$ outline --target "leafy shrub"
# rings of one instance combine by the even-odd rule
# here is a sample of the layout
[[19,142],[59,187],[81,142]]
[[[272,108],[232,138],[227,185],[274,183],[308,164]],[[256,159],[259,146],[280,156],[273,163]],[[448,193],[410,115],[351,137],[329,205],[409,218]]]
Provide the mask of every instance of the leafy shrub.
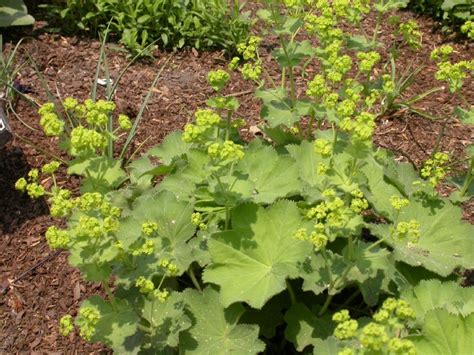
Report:
[[[372,136],[378,115],[384,113],[387,98],[397,96],[396,70],[389,64],[395,60],[378,54],[377,30],[372,34],[348,34],[341,29],[356,25],[372,10],[368,2],[318,1],[310,12],[302,11],[304,2],[285,0],[286,11],[281,11],[280,3],[268,0],[266,9],[259,11],[260,18],[274,31],[281,45],[272,53],[285,78],[276,88],[264,88],[262,62],[259,55],[260,38],[252,37],[237,48],[244,61],[232,59],[231,66],[259,85],[256,96],[262,100],[265,139],[257,138],[245,143],[238,134],[243,120],[234,116],[239,106],[238,98],[220,93],[231,77],[224,69],[208,73],[207,80],[216,93],[184,128],[167,136],[163,142],[121,169],[119,183],[104,177],[117,171],[117,166],[101,168],[88,162],[104,155],[104,135],[99,118],[102,108],[111,113],[112,103],[64,101],[63,107],[91,137],[76,141],[74,131],[60,129],[67,124],[55,116],[51,126],[46,118],[53,108],[49,102],[39,110],[45,130],[62,138],[61,146],[77,159],[65,163],[84,178],[79,196],[58,187],[54,173],[59,164],[51,163],[19,180],[16,187],[34,197],[45,195],[51,200],[51,215],[68,219],[67,228],[50,227],[45,234],[51,248],[66,248],[70,253],[69,262],[80,269],[86,279],[101,282],[108,295],[106,300],[95,295],[84,302],[74,320],[69,314],[60,319],[60,331],[67,336],[76,326],[83,339],[103,342],[119,353],[259,353],[268,349],[335,354],[401,354],[468,353],[474,324],[473,289],[464,289],[446,279],[456,279],[456,270],[474,268],[473,225],[460,221],[462,212],[459,203],[473,196],[474,151],[470,152],[468,171],[454,198],[442,198],[435,189],[449,174],[449,154],[435,150],[419,173],[409,164],[396,162],[390,152],[373,147]],[[440,47],[431,54],[440,67],[436,79],[448,82],[452,95],[459,95],[463,80],[472,70],[474,62],[450,62],[450,48]],[[322,68],[307,84],[306,96],[298,96],[296,73],[307,60],[317,60]],[[415,22],[399,25],[399,37],[395,45],[423,46]],[[376,30],[399,2],[380,2],[373,6],[379,14]],[[313,47],[308,40],[298,41],[296,34],[304,30],[319,39],[319,47]],[[41,174],[52,176],[53,188],[48,191],[38,183]],[[112,126],[131,126],[114,113]],[[471,123],[473,109],[459,108]],[[78,166],[77,157],[86,157]],[[164,176],[158,184],[155,177]]]
[[210,1],[194,0],[181,0],[177,1],[163,0],[128,0],[124,1],[108,0],[92,1],[67,0],[55,5],[47,5],[48,11],[59,16],[62,26],[68,26],[69,30],[95,31],[106,29],[110,20],[110,30],[119,36],[121,42],[134,54],[139,52],[151,44],[156,43],[163,47],[176,49],[189,46],[201,49],[218,48],[233,53],[237,44],[248,37],[249,23],[247,15],[239,15],[239,6],[236,2],[233,8],[228,6],[228,0],[214,0]]
[[474,20],[474,2],[471,0],[410,0],[408,7],[420,13],[428,15],[442,21],[447,26],[458,28],[467,21]]
[[0,27],[21,26],[30,25],[34,23],[34,18],[30,15],[28,15],[27,10],[23,0],[0,0]]

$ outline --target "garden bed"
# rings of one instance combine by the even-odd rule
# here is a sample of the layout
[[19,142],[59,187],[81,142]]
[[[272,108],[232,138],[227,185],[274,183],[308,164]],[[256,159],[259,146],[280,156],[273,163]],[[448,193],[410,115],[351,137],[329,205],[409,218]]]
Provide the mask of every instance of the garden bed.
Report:
[[[82,300],[93,294],[102,292],[99,285],[82,281],[78,271],[66,264],[67,253],[50,251],[44,237],[44,231],[53,223],[45,201],[30,199],[14,189],[15,181],[26,174],[31,168],[40,167],[51,159],[44,151],[60,154],[50,139],[45,137],[39,125],[39,117],[34,108],[22,98],[16,102],[16,112],[23,122],[10,114],[10,122],[16,138],[0,150],[0,276],[0,332],[0,352],[11,353],[29,351],[69,353],[85,353],[107,351],[102,345],[89,345],[74,333],[65,338],[58,334],[57,321],[65,313],[74,314]],[[139,128],[134,145],[143,151],[161,141],[166,134],[181,127],[189,121],[195,109],[203,106],[213,92],[204,78],[209,70],[226,67],[228,62],[221,52],[199,53],[193,50],[175,53],[156,51],[154,59],[134,64],[121,80],[116,99],[119,110],[134,118],[154,77],[162,65],[168,61],[155,89]],[[63,97],[74,96],[80,99],[86,99],[90,91],[99,54],[100,42],[91,39],[45,34],[38,30],[33,38],[25,41],[20,47],[18,60],[23,61],[28,53],[33,58],[50,89]],[[433,122],[406,111],[397,111],[379,121],[375,135],[375,144],[393,151],[400,161],[410,162],[418,166],[429,157],[441,126],[441,122]],[[430,51],[447,40],[440,34],[431,32],[434,25],[431,19],[417,18],[423,33],[424,48],[417,52],[405,50],[401,56],[402,68],[409,64],[426,65],[407,94],[423,92],[431,88],[437,66],[428,59]],[[249,137],[259,133],[255,128],[259,123],[260,104],[251,94],[252,85],[235,74],[226,92],[238,95],[241,105],[237,113],[248,122],[243,129],[244,136]],[[463,125],[453,117],[448,123],[441,145],[441,150],[463,155],[465,146],[474,143],[474,129]],[[437,92],[417,105],[441,118],[449,115],[458,103],[447,93]],[[25,67],[17,80],[32,99],[42,103],[48,101],[34,68]],[[107,52],[112,79],[128,63],[123,54],[110,48]],[[474,53],[473,43],[462,42],[452,44],[455,49],[454,60],[471,59]],[[469,102],[474,102],[474,86],[472,81],[466,81],[462,92]],[[474,204],[472,200],[464,205],[464,218],[474,224]],[[60,180],[69,189],[77,189],[78,180]],[[269,55],[262,60],[270,69],[275,67]],[[368,28],[373,27],[373,17],[363,23]],[[412,14],[403,12],[399,15],[405,19],[412,18]],[[310,77],[316,72],[317,68],[307,68]],[[386,31],[381,38],[392,36]],[[10,283],[21,275],[20,280]]]

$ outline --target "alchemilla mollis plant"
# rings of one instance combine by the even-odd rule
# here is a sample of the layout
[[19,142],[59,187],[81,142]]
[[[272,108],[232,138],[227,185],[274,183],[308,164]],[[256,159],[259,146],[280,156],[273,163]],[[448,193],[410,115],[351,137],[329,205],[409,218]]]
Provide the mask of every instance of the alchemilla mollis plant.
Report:
[[[278,84],[266,76],[258,49],[263,39],[254,35],[238,46],[238,55],[228,65],[258,86],[255,96],[262,100],[263,137],[244,142],[238,131],[246,122],[236,115],[239,99],[221,94],[231,78],[228,69],[211,71],[206,78],[215,93],[184,128],[167,136],[162,143],[127,165],[108,148],[115,140],[114,131],[131,129],[130,119],[117,113],[114,102],[66,99],[59,108],[47,103],[39,110],[46,135],[57,136],[61,146],[74,159],[65,162],[70,173],[83,176],[80,196],[57,187],[55,173],[60,163],[52,162],[17,182],[17,188],[36,198],[45,195],[51,200],[51,215],[67,219],[66,228],[50,227],[45,234],[50,247],[68,249],[70,264],[79,268],[87,280],[100,282],[108,297],[94,296],[83,302],[75,318],[66,314],[58,323],[64,336],[75,330],[88,341],[101,341],[118,353],[258,354],[265,351],[328,354],[469,354],[474,326],[473,288],[461,288],[456,280],[462,270],[474,268],[474,226],[462,221],[459,204],[472,196],[474,154],[471,146],[466,175],[454,180],[458,188],[451,198],[442,198],[435,188],[447,181],[453,156],[437,149],[418,171],[408,163],[397,163],[390,152],[375,147],[372,138],[377,121],[387,111],[412,104],[399,98],[405,85],[397,73],[397,51],[401,45],[416,49],[424,44],[416,22],[392,22],[398,39],[388,57],[381,52],[377,29],[405,2],[356,0],[267,1],[257,15],[281,43],[272,53],[282,72]],[[431,58],[439,63],[435,79],[446,82],[451,93],[459,96],[464,79],[473,72],[474,61],[450,62],[451,48],[435,48]],[[366,33],[360,23],[373,10],[378,16],[373,33]],[[468,104],[455,110],[466,123],[472,123],[472,108]],[[54,183],[49,192],[39,183],[41,174],[50,175]],[[307,86],[302,96],[297,89],[297,76],[302,74]],[[304,68],[313,62],[320,69],[310,78]],[[319,44],[297,39],[304,31]]]

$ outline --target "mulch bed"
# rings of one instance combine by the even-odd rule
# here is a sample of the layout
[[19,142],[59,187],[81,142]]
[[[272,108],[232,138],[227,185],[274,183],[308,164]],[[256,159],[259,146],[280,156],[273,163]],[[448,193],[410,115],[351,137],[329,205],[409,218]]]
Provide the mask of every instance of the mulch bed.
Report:
[[[86,343],[75,333],[66,338],[58,334],[57,321],[65,312],[74,315],[82,301],[92,294],[103,292],[99,285],[82,280],[79,271],[67,265],[67,252],[56,253],[49,250],[44,238],[44,231],[55,222],[48,214],[48,206],[44,200],[32,200],[14,190],[14,183],[32,168],[40,167],[52,158],[46,153],[60,154],[53,139],[47,138],[41,133],[37,111],[27,101],[19,99],[14,109],[23,122],[10,114],[10,122],[16,138],[0,150],[0,285],[0,353],[30,352],[83,353],[110,352],[103,345]],[[227,62],[222,52],[200,53],[193,50],[176,53],[156,52],[154,59],[134,64],[123,77],[116,95],[116,102],[120,111],[134,117],[156,74],[164,63],[169,60],[155,89],[139,128],[134,145],[143,151],[161,141],[166,134],[181,127],[192,118],[193,110],[204,106],[212,91],[204,80],[209,69],[225,68]],[[28,54],[34,59],[50,90],[64,97],[71,96],[84,99],[88,97],[98,59],[100,43],[93,39],[52,35],[36,30],[32,38],[26,40],[19,49],[18,62],[25,60]],[[393,150],[399,161],[409,161],[418,166],[429,157],[442,123],[429,121],[409,112],[398,112],[380,120],[375,137],[376,145]],[[474,129],[461,125],[451,114],[453,107],[460,104],[445,92],[438,92],[417,105],[439,117],[447,117],[449,121],[441,144],[442,150],[463,156],[465,146],[474,142]],[[450,41],[434,30],[436,26],[431,19],[417,18],[423,32],[424,48],[416,53],[404,49],[400,59],[401,69],[409,64],[424,65],[424,69],[405,95],[420,93],[433,87],[435,66],[428,58],[433,47]],[[248,121],[248,126],[242,130],[245,137],[251,137],[253,131],[249,128],[259,123],[260,104],[249,92],[254,87],[234,72],[232,83],[226,92],[238,93],[241,105],[237,114]],[[34,68],[26,66],[16,80],[31,91],[29,95],[40,103],[48,100]],[[123,53],[108,48],[108,62],[113,79],[128,62]],[[473,45],[462,41],[453,44],[456,49],[455,59],[472,59],[474,51]],[[464,218],[474,224],[474,204],[472,200],[464,206]],[[469,80],[462,91],[469,102],[474,103],[473,83]],[[276,72],[276,65],[268,55],[263,59],[272,76]],[[78,179],[62,179],[68,188],[78,188]],[[391,41],[389,28],[382,30],[382,40]],[[364,25],[370,33],[373,29],[373,18],[368,18]],[[414,18],[413,14],[400,12],[402,19]],[[305,83],[301,81],[299,91],[303,92]],[[317,68],[310,68],[308,73],[316,72]]]

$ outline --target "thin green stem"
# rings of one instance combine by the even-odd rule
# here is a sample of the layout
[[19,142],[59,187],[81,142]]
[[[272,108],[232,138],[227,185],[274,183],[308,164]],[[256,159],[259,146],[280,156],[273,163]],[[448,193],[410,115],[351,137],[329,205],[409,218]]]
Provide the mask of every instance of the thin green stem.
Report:
[[115,310],[113,311],[117,311],[117,308],[114,295],[113,294],[111,291],[107,281],[101,281],[102,285],[107,294],[110,301],[113,309]]
[[286,283],[288,292],[290,296],[291,302],[292,305],[296,304],[296,298],[295,293],[288,279],[287,278]]
[[460,192],[460,195],[463,197],[466,193],[474,177],[473,175],[474,167],[474,158],[472,158],[468,170],[467,175],[462,188]]
[[320,317],[325,314],[326,310],[327,312],[328,307],[332,301],[333,295],[329,294],[329,289],[328,291],[325,302],[322,307],[319,313],[318,312],[318,317]]
[[366,250],[366,252],[370,251],[371,250],[382,243],[386,241],[386,238],[381,238],[383,239],[380,239],[370,245]]
[[201,293],[202,291],[201,287],[195,275],[193,266],[191,264],[188,269],[188,274],[193,284],[196,287],[197,291],[198,289]]

